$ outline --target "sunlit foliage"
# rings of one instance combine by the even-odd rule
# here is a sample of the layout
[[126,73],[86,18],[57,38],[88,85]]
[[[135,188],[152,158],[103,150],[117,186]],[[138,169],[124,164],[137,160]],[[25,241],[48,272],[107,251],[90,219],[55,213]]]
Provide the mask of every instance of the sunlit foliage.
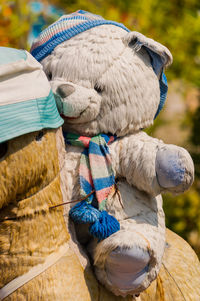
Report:
[[12,1],[6,0],[1,0],[0,5],[0,42],[1,46],[7,46],[21,48],[27,48],[28,35],[30,30],[31,23],[33,22],[33,18],[30,11],[29,1],[19,0]]

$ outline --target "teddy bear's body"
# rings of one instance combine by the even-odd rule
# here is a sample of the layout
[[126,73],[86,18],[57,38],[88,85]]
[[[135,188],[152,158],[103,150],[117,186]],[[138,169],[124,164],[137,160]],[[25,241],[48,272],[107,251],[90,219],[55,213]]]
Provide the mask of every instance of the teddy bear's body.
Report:
[[[139,190],[128,183],[121,175],[121,167],[120,161],[123,161],[123,150],[125,151],[124,155],[127,155],[127,149],[122,147],[124,142],[128,149],[131,139],[127,137],[118,140],[112,143],[109,148],[111,154],[113,167],[115,174],[117,192],[115,191],[108,199],[106,208],[107,212],[115,216],[120,223],[121,230],[105,240],[104,240],[94,248],[94,242],[91,242],[92,238],[87,229],[83,224],[77,224],[76,229],[78,240],[82,243],[89,244],[89,251],[93,254],[96,265],[99,269],[95,269],[99,277],[104,284],[109,283],[109,276],[105,272],[105,264],[108,254],[119,246],[131,249],[136,247],[137,253],[141,250],[144,261],[141,265],[148,264],[149,260],[148,252],[151,251],[151,258],[152,266],[151,277],[154,278],[160,267],[165,246],[165,230],[164,213],[162,207],[162,200],[161,196],[151,197],[146,193]],[[65,180],[67,191],[66,200],[80,200],[79,167],[80,161],[83,148],[79,148],[69,145],[66,149],[66,159],[65,163],[66,173]],[[119,275],[114,277],[119,285],[134,285],[128,283],[128,275],[125,275],[125,283],[123,284],[123,278],[119,276],[123,275],[123,261],[121,264],[119,259],[119,267],[113,265],[110,269],[120,269]],[[138,144],[138,135],[132,135],[133,146],[135,137],[135,157],[139,152],[141,155],[141,150]],[[142,142],[147,142],[148,136],[144,133],[140,133],[144,141]],[[114,283],[110,288],[114,290]],[[147,147],[148,150],[148,143],[144,143]],[[132,261],[136,260],[133,255]],[[107,263],[112,265],[112,262]],[[115,290],[116,294],[119,291]],[[142,186],[142,182],[139,184]],[[95,248],[95,254],[93,253]],[[128,169],[127,174],[128,177]]]
[[[166,94],[166,82],[162,69],[173,61],[168,49],[160,44],[136,32],[128,32],[122,25],[110,24],[101,24],[97,27],[95,22],[104,22],[100,17],[81,11],[73,14],[61,17],[59,21],[47,28],[33,45],[32,52],[41,62],[48,77],[57,100],[58,107],[64,119],[63,130],[83,136],[92,137],[97,136],[101,133],[115,135],[119,138],[112,143],[106,146],[111,157],[113,173],[115,177],[115,192],[108,195],[105,210],[120,222],[120,230],[100,242],[92,238],[89,234],[87,225],[76,225],[76,230],[80,242],[85,243],[95,265],[96,275],[101,282],[117,295],[137,294],[149,286],[158,274],[160,268],[165,247],[165,231],[164,214],[162,208],[162,200],[159,194],[163,191],[169,191],[179,193],[188,189],[193,180],[193,165],[190,155],[183,149],[173,145],[167,145],[162,142],[147,135],[141,130],[151,124],[163,105]],[[66,182],[67,200],[77,200],[81,199],[79,181],[83,148],[66,145]],[[86,29],[79,29],[84,28],[84,22],[90,27]],[[96,161],[100,171],[101,167]]]

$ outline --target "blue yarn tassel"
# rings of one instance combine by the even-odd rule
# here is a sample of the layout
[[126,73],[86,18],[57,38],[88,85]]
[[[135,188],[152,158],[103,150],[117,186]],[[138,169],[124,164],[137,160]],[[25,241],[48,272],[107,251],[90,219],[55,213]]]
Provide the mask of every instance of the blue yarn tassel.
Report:
[[74,207],[70,209],[69,214],[70,217],[74,222],[79,223],[93,223],[100,219],[101,212],[95,208],[90,204],[89,205],[86,201],[82,201],[74,206]]
[[107,213],[106,211],[99,212],[100,214],[100,215],[99,219],[92,224],[89,228],[89,231],[92,235],[100,240],[102,240],[108,237],[114,233],[120,230],[120,225],[118,221],[112,216]]

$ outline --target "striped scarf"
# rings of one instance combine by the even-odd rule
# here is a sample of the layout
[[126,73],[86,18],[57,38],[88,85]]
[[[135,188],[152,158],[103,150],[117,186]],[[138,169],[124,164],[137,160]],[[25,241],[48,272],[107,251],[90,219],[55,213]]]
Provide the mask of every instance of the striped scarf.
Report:
[[[100,221],[102,226],[102,219],[105,218],[104,223],[108,223],[108,227],[115,225],[119,231],[119,225],[116,224],[117,220],[113,217],[107,214],[105,210],[106,206],[106,202],[109,195],[114,189],[115,179],[112,167],[111,157],[109,151],[108,145],[116,139],[116,136],[110,136],[102,134],[92,137],[85,137],[70,133],[64,132],[65,143],[73,146],[84,147],[84,150],[81,155],[79,172],[80,186],[80,196],[85,197],[94,190],[96,192],[89,196],[86,200],[74,206],[70,211],[70,216],[75,222],[82,223],[89,223],[93,224]],[[100,239],[107,237],[117,231],[113,231],[115,227],[113,229],[104,230],[105,233],[96,235],[92,234]],[[92,204],[93,200],[97,200],[98,206],[98,211]],[[108,217],[112,219],[108,222]],[[109,225],[111,221],[112,225]]]

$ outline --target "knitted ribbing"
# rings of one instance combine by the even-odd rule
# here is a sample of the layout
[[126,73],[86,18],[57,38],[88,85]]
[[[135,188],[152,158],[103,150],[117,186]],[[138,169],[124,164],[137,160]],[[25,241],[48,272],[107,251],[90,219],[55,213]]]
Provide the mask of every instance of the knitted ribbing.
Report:
[[120,27],[129,33],[130,30],[120,23],[103,19],[101,16],[90,13],[82,10],[78,10],[78,11],[68,15],[64,15],[51,25],[44,30],[34,42],[31,48],[31,54],[39,61],[40,61],[50,54],[54,50],[56,46],[82,32],[94,27],[107,24],[114,25]]

